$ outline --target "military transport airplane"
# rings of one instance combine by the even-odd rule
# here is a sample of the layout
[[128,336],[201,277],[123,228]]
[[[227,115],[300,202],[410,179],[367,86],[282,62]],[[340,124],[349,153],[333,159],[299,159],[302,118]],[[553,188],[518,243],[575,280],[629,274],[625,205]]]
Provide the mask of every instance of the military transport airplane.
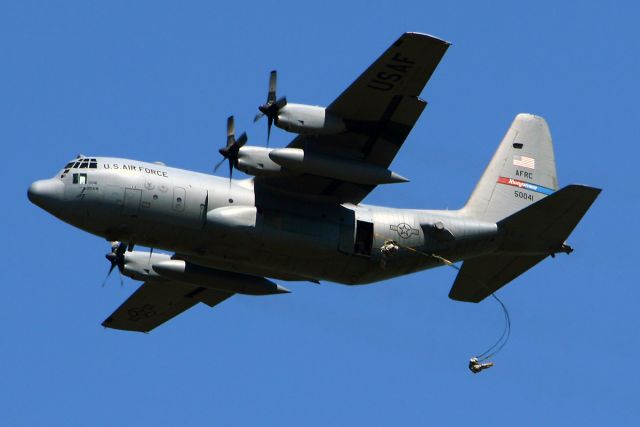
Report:
[[[269,134],[272,125],[297,134],[286,148],[246,146],[246,134],[236,140],[232,117],[228,123],[227,145],[219,151],[230,166],[229,178],[172,168],[162,164],[107,157],[80,156],[67,164],[54,178],[34,182],[28,189],[29,200],[69,224],[114,242],[107,259],[124,275],[145,282],[102,324],[109,328],[147,332],[200,302],[213,307],[235,294],[263,295],[289,292],[269,278],[281,281],[328,281],[352,285],[375,282],[455,262],[464,261],[448,296],[459,301],[479,302],[549,256],[572,250],[564,242],[597,197],[601,190],[574,184],[559,189],[550,132],[544,118],[529,114],[517,115],[465,206],[458,210],[406,210],[360,204],[377,185],[408,181],[388,168],[427,104],[419,96],[450,44],[426,34],[405,33],[326,108],[290,103],[284,98],[276,99],[276,74],[272,71],[267,100],[256,119],[266,114]],[[161,249],[174,255],[133,250],[135,245]],[[251,175],[251,179],[233,180],[231,174],[234,168]]]

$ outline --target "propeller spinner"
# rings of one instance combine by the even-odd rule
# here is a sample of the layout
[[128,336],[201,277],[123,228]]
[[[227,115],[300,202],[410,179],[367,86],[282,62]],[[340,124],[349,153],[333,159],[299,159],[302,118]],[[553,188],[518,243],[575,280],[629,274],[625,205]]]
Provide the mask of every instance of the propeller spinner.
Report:
[[239,151],[241,147],[245,145],[248,139],[246,133],[243,133],[236,141],[235,136],[234,117],[230,116],[227,120],[227,142],[225,147],[219,149],[219,153],[224,157],[214,168],[214,173],[227,159],[229,166],[229,178],[231,182],[233,168],[237,166]]
[[286,96],[276,99],[277,75],[277,71],[273,70],[270,74],[268,94],[266,103],[257,108],[261,111],[254,117],[254,122],[256,122],[264,116],[267,116],[268,120],[268,128],[267,147],[269,142],[272,125],[275,123],[277,125],[279,111],[287,104]]

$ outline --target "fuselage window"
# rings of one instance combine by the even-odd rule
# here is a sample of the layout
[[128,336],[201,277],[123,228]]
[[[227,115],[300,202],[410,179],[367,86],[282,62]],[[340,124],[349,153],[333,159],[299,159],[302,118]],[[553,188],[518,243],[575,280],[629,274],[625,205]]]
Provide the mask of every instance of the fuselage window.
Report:
[[96,169],[97,167],[97,163],[93,161],[89,164],[89,168]]
[[87,168],[88,166],[89,159],[88,161],[88,159],[84,159],[82,163],[80,164],[80,168]]
[[73,168],[78,168],[78,167],[80,163],[81,162],[75,162],[72,167]]

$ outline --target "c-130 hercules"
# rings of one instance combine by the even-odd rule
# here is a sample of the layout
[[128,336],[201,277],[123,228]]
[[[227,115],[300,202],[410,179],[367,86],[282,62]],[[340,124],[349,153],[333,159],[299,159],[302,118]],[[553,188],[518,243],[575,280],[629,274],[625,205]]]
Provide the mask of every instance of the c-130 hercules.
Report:
[[[283,281],[328,281],[351,285],[371,283],[459,261],[464,261],[449,295],[453,300],[479,302],[550,255],[571,250],[564,242],[597,197],[599,189],[574,184],[559,189],[551,138],[545,119],[528,113],[517,115],[465,206],[459,210],[412,210],[364,205],[360,203],[377,185],[407,181],[388,167],[427,104],[418,97],[450,44],[426,34],[404,33],[367,70],[326,108],[289,103],[284,98],[276,99],[276,74],[272,71],[267,102],[258,109],[267,117],[269,134],[273,125],[298,134],[286,148],[246,146],[246,135],[235,139],[232,117],[228,123],[227,146],[219,151],[230,166],[253,176],[249,179],[237,180],[168,167],[163,164],[105,157],[77,157],[53,178],[32,183],[27,196],[35,204],[73,226],[115,242],[107,258],[123,275],[145,282],[102,324],[109,328],[147,332],[200,302],[212,307],[235,294],[263,295],[289,292],[266,277]],[[135,244],[170,251],[175,255],[132,250]]]

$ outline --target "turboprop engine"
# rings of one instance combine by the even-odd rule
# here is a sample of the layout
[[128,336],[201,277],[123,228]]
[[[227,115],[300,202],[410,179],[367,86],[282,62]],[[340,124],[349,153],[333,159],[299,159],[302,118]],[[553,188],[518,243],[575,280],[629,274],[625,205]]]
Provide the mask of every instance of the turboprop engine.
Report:
[[286,131],[301,134],[312,134],[321,135],[341,133],[346,130],[346,126],[342,118],[326,111],[324,107],[300,104],[287,103],[286,97],[276,98],[277,73],[274,69],[270,75],[267,99],[266,103],[259,106],[258,108],[260,112],[255,117],[254,122],[265,116],[269,119],[267,123],[268,135],[267,142],[269,141],[271,130],[273,124]]
[[255,176],[262,176],[308,174],[368,185],[375,185],[408,182],[406,178],[383,167],[356,160],[324,155],[312,152],[306,153],[303,149],[291,148],[272,149],[252,146],[244,146],[239,149],[235,167],[245,173]]
[[117,266],[120,274],[139,281],[172,280],[225,292],[249,295],[267,295],[285,293],[289,293],[289,290],[265,278],[246,275],[208,268],[180,259],[175,259],[169,255],[139,251],[127,251],[127,243],[113,242],[112,251],[105,256],[112,263],[104,282]]

